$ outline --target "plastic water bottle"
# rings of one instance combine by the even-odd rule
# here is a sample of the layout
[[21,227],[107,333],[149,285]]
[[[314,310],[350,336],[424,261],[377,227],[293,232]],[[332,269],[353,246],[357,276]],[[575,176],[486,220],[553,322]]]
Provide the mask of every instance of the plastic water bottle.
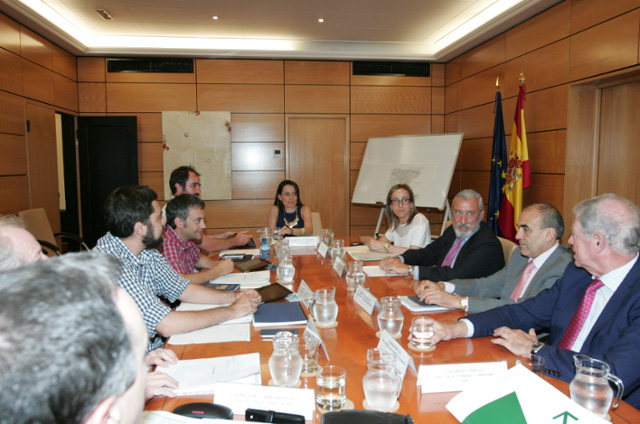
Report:
[[268,261],[270,257],[270,246],[267,240],[268,240],[266,236],[261,239],[260,248],[260,258],[264,260]]

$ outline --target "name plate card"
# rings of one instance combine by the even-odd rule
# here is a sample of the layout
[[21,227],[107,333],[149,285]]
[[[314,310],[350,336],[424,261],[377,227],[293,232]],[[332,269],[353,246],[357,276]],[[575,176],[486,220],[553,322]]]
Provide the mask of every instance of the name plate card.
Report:
[[309,308],[309,302],[313,299],[314,295],[314,292],[312,291],[304,280],[301,280],[301,282],[297,292],[297,294],[300,299],[303,303],[308,310]]
[[320,256],[323,257],[323,258],[327,256],[328,250],[329,249],[327,245],[323,242],[321,242],[318,246],[317,251]]
[[418,381],[422,388],[422,393],[435,393],[461,391],[466,389],[472,385],[481,385],[488,384],[497,378],[505,375],[508,369],[506,360],[496,362],[459,363],[453,364],[421,365],[419,370]]
[[381,331],[381,335],[379,343],[377,347],[382,351],[391,353],[396,356],[396,368],[402,372],[402,379],[403,381],[408,367],[416,376],[418,374],[413,359],[403,347],[385,331]]
[[345,262],[339,257],[334,258],[333,268],[340,277],[341,277],[344,272],[345,266]]
[[290,248],[303,247],[316,247],[318,244],[318,236],[298,236],[296,237],[289,237],[288,240]]
[[370,315],[372,314],[374,309],[378,303],[377,298],[368,291],[361,286],[358,286],[354,295],[354,301],[366,311]]
[[303,415],[307,421],[313,421],[315,413],[315,394],[313,389],[288,388],[282,387],[253,385],[249,384],[217,383],[216,388],[215,403],[227,406],[232,409],[233,413],[237,415],[244,415],[247,408],[278,411],[292,414]]
[[313,319],[309,319],[305,328],[304,337],[313,339],[319,343],[322,348],[327,359],[329,362],[330,358],[323,340],[318,331],[316,327]]

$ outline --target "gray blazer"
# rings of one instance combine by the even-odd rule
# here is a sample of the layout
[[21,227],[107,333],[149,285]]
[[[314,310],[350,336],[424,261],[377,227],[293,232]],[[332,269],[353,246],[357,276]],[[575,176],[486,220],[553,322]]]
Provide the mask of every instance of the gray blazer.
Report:
[[[455,285],[455,294],[469,297],[468,313],[475,313],[482,312],[499,306],[516,303],[510,297],[524,271],[529,259],[521,255],[519,246],[513,251],[509,264],[504,268],[489,277],[474,279],[459,279],[450,281]],[[543,290],[552,286],[563,273],[567,265],[573,258],[573,252],[561,243],[536,273],[520,300],[535,296]]]

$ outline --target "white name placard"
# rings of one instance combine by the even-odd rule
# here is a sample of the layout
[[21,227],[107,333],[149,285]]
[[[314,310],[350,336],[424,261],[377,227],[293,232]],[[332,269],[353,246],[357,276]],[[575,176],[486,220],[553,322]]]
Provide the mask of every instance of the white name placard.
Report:
[[377,298],[368,291],[361,286],[358,286],[354,295],[354,301],[366,311],[370,315],[372,314],[374,309],[378,303]]
[[416,376],[417,374],[415,364],[412,358],[402,346],[385,331],[381,331],[381,336],[377,348],[383,351],[393,353],[396,357],[396,368],[402,372],[402,379],[404,380],[407,368],[411,370]]
[[227,406],[233,410],[234,414],[240,415],[244,415],[247,408],[266,410],[273,410],[293,414],[302,415],[309,421],[313,420],[315,412],[315,395],[313,389],[290,388],[242,384],[224,383],[218,383],[216,387],[215,402]]
[[305,328],[304,337],[313,339],[320,344],[328,361],[330,360],[330,358],[327,350],[323,340],[318,331],[316,327],[313,319],[309,319]]
[[318,236],[298,236],[296,237],[289,237],[288,240],[290,248],[303,247],[316,247],[318,244]]
[[334,259],[333,268],[340,277],[341,277],[344,271],[345,267],[345,262],[338,256]]
[[314,295],[314,293],[307,284],[304,280],[302,280],[298,289],[297,294],[298,296],[304,304],[307,309],[309,309],[309,302],[313,299]]
[[325,257],[327,256],[328,248],[328,246],[323,242],[321,242],[318,246],[317,251],[320,256],[324,258]]
[[432,393],[462,391],[473,385],[482,384],[487,384],[497,378],[504,376],[508,369],[506,360],[496,362],[459,363],[451,364],[421,365],[419,370],[418,379],[422,388],[422,393]]

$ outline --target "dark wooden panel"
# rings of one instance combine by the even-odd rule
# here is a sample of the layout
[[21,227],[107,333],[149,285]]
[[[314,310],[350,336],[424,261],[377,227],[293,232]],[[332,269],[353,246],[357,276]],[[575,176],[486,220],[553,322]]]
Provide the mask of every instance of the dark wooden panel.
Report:
[[[460,149],[456,165],[456,169],[460,170],[475,171],[490,171],[491,167],[491,161],[493,145],[493,138],[477,138],[475,139],[464,139]],[[508,150],[508,142],[507,144],[507,152]]]
[[74,81],[58,74],[53,74],[54,78],[54,105],[75,111],[78,111],[78,89],[77,82]]
[[21,58],[15,54],[0,48],[0,90],[8,91],[15,94],[22,95],[23,91],[22,71],[21,64]]
[[76,57],[60,48],[52,44],[53,67],[52,68],[53,71],[62,75],[74,81],[77,81],[77,68]]
[[269,210],[273,203],[273,200],[268,200],[235,200],[213,201],[206,201],[206,219],[208,227],[225,228],[232,227],[245,228],[266,226]]
[[285,84],[312,84],[335,85],[348,85],[350,80],[350,62],[308,61],[291,61],[289,60],[284,62],[285,80]]
[[197,84],[198,110],[216,110],[229,111],[239,113],[284,113],[284,85],[258,85],[202,84]]
[[24,135],[25,133],[25,127],[26,119],[24,98],[0,91],[0,133],[4,133]]
[[431,89],[426,87],[385,87],[363,86],[353,86],[351,89],[351,113],[394,114],[427,114],[431,113]]
[[249,60],[215,59],[196,59],[197,83],[230,83],[253,84],[283,84],[284,80],[284,66],[282,61],[276,60]]
[[285,138],[284,121],[284,114],[243,114],[233,113],[231,116],[232,130],[231,134],[232,142],[284,142]]
[[22,57],[39,64],[48,69],[53,69],[53,60],[52,45],[49,41],[32,31],[22,26],[20,28],[20,36]]
[[351,141],[366,141],[372,137],[384,137],[400,135],[427,134],[431,132],[429,115],[376,115],[351,115]]
[[348,86],[331,86],[309,85],[285,85],[285,113],[349,113],[349,93],[350,91]]
[[[26,142],[24,136],[4,134],[0,134],[0,150],[2,153],[0,156],[0,175],[6,176],[9,175],[26,175],[28,172],[27,161]],[[5,199],[0,197],[4,201]]]
[[482,195],[485,204],[487,203],[489,194],[490,176],[490,172],[476,171],[459,171],[460,176],[461,188],[460,190],[455,191],[454,196],[459,191],[463,189],[472,189],[476,191]]
[[[545,202],[550,203],[556,207],[563,215],[565,219],[570,218],[563,213],[563,199],[564,175],[544,174],[540,174],[532,173],[531,178],[531,186],[523,191],[523,205],[527,205],[538,202]],[[569,234],[570,230],[567,230],[567,234]],[[570,209],[567,214],[571,213]]]
[[[549,131],[537,133],[528,133],[527,140],[531,171],[535,173],[560,174],[564,174],[565,170],[565,157],[566,135],[566,130],[559,130],[555,131]],[[509,146],[509,139],[506,144]]]
[[464,54],[463,57],[463,77],[465,78],[497,65],[505,61],[505,52],[506,38],[504,34],[502,34]]
[[167,200],[164,197],[164,176],[163,172],[139,172],[139,184],[148,186],[155,191],[158,196],[158,200]]
[[[116,83],[109,83],[107,86],[107,112],[151,112],[172,111],[184,111],[197,110],[196,103],[196,90],[193,84]],[[214,110],[225,110],[223,109],[211,109]]]
[[94,113],[106,112],[107,107],[106,102],[106,84],[98,82],[94,83],[82,83],[78,83],[78,93],[79,112]]
[[53,72],[23,58],[22,62],[23,82],[23,92],[25,97],[41,101],[45,103],[52,104],[54,103],[54,93]]
[[570,20],[571,30],[574,34],[592,26],[634,9],[640,7],[640,0],[571,0],[571,13]]
[[87,82],[106,82],[106,58],[82,57],[77,57],[78,73],[78,81]]
[[[232,171],[280,170],[285,170],[285,147],[284,143],[232,143]],[[275,157],[274,150],[280,150],[280,157]]]
[[147,172],[152,171],[159,172],[163,172],[163,152],[162,143],[144,143],[138,142],[138,168],[140,172]]
[[285,179],[285,171],[232,171],[232,199],[267,199],[274,200],[278,185],[281,181]]
[[20,25],[16,22],[4,14],[0,13],[0,47],[19,55],[21,54],[20,37]]
[[28,193],[29,189],[27,176],[0,176],[0,199],[3,199],[0,203],[0,214],[16,214],[22,210],[30,209],[29,198],[25,193]]

